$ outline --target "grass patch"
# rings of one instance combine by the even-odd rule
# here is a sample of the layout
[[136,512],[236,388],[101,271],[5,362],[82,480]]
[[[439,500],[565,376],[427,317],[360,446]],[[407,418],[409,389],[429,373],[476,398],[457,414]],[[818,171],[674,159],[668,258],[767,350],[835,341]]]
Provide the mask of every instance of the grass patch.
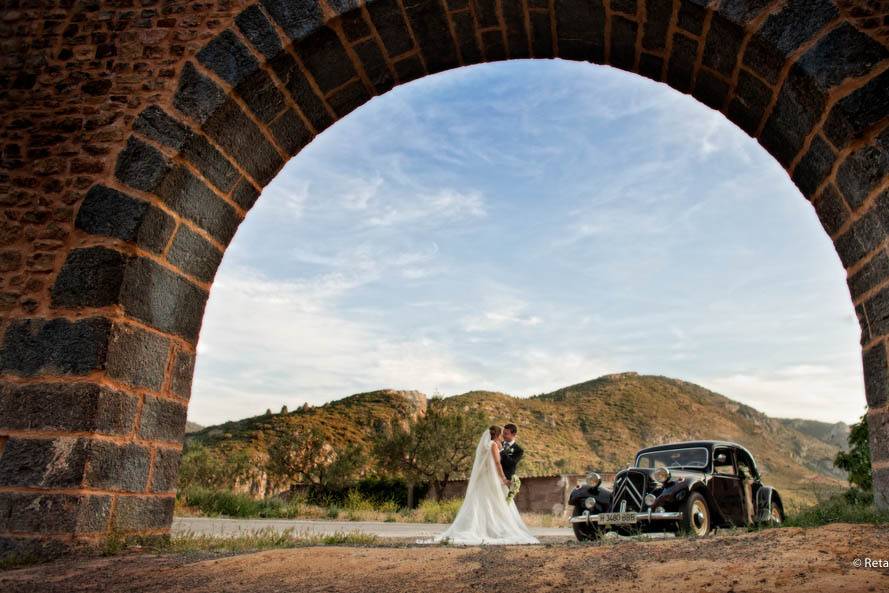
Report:
[[877,509],[871,500],[852,489],[846,493],[833,496],[813,506],[802,509],[786,517],[783,526],[794,527],[816,527],[829,524],[836,523],[889,524],[889,510]]
[[318,534],[306,532],[298,532],[291,529],[281,531],[270,529],[263,529],[232,536],[224,537],[187,533],[170,538],[168,542],[154,549],[159,552],[178,553],[209,552],[218,553],[240,553],[274,549],[282,549],[306,546],[333,545],[372,545],[378,543],[379,539],[376,535],[357,532],[338,532],[331,534]]

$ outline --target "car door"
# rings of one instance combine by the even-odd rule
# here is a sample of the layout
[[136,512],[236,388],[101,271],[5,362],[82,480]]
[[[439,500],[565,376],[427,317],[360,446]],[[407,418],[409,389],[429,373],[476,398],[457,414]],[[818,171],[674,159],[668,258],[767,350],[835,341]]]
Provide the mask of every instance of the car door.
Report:
[[736,462],[733,449],[726,447],[716,447],[713,454],[713,473],[710,483],[710,490],[718,510],[725,519],[735,525],[742,525],[746,524],[742,484],[738,475]]

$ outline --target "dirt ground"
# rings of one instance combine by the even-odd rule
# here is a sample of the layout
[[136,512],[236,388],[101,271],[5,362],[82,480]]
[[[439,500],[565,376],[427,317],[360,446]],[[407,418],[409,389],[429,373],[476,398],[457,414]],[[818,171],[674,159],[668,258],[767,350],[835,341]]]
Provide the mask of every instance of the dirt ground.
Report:
[[117,557],[70,559],[0,573],[0,591],[45,593],[116,592],[212,593],[331,592],[380,593],[414,591],[457,592],[494,591],[533,592],[568,591],[574,593],[650,591],[715,592],[812,591],[852,593],[889,591],[889,568],[854,567],[854,560],[889,560],[889,528],[840,524],[811,529],[786,528],[747,533],[731,533],[695,540],[624,541],[586,545],[565,543],[515,547],[462,548],[441,546],[393,545],[366,547],[307,547],[222,557],[132,554]]

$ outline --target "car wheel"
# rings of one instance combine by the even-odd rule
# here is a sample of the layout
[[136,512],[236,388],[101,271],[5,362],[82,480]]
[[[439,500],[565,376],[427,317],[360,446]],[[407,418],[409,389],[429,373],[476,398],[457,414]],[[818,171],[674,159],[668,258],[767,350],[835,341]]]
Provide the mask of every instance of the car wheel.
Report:
[[705,498],[698,492],[691,493],[686,501],[683,517],[681,524],[682,530],[690,535],[701,536],[707,535],[711,529],[711,515],[709,507]]
[[779,526],[783,523],[784,517],[784,513],[780,503],[772,502],[769,516],[768,520],[768,524],[774,526]]
[[[579,542],[590,541],[595,541],[601,538],[602,534],[602,530],[597,525],[580,523],[572,523],[572,528],[576,538]],[[581,508],[576,508],[575,511],[574,516],[580,516],[582,512]]]

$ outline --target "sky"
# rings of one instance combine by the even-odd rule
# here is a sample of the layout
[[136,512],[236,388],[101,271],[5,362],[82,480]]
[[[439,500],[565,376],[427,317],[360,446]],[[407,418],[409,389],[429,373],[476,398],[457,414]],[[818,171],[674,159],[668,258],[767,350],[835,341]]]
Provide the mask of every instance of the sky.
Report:
[[375,98],[321,134],[288,164],[263,192],[228,248],[211,291],[200,338],[189,419],[204,425],[307,404],[316,405],[355,393],[387,388],[451,395],[481,388],[526,397],[616,372],[634,371],[689,380],[775,416],[854,422],[864,411],[864,397],[857,324],[839,259],[812,209],[774,159],[722,115],[664,85],[607,67],[556,60],[503,62],[462,68],[415,81]]

